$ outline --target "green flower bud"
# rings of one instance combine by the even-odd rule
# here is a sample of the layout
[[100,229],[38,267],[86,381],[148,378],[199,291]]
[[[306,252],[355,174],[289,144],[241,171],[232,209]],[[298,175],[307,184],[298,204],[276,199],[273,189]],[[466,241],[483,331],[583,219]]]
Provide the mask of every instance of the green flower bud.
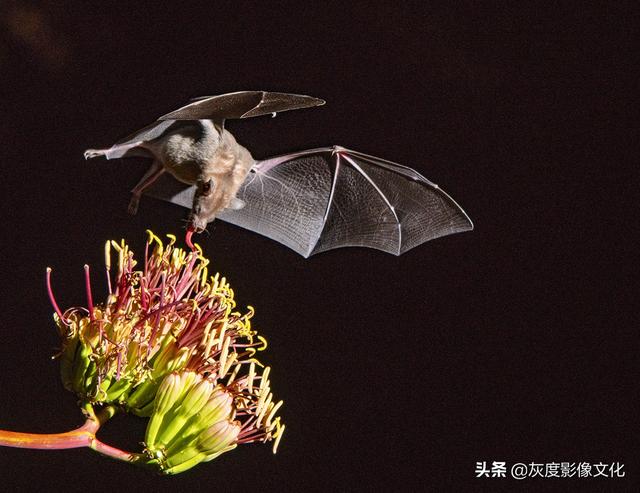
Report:
[[212,382],[197,375],[198,381],[182,395],[185,395],[181,400],[175,403],[171,412],[167,415],[163,421],[162,430],[158,436],[158,442],[164,445],[169,444],[179,433],[189,418],[198,413],[210,397],[213,386]]
[[170,360],[174,359],[178,348],[175,342],[175,338],[168,334],[164,339],[161,347],[151,360],[150,363],[153,368],[153,373],[160,374],[167,370],[167,366]]
[[209,428],[218,421],[225,419],[230,419],[233,412],[233,399],[231,395],[221,387],[217,387],[212,393],[211,397],[198,413],[192,416],[187,422],[178,435],[171,442],[167,444],[167,454],[177,453],[177,451],[190,445],[193,440],[203,431]]
[[140,409],[147,405],[150,402],[152,402],[156,394],[159,384],[156,380],[149,377],[133,389],[130,395],[126,399],[126,407],[135,412],[136,409]]
[[121,378],[112,384],[107,391],[106,402],[119,402],[119,399],[124,393],[129,391],[133,385],[135,379],[128,377]]
[[189,417],[199,412],[209,399],[211,395],[214,385],[209,379],[204,379],[192,387],[186,395],[181,405],[180,410],[181,413]]
[[85,386],[85,375],[90,363],[90,358],[92,351],[90,347],[81,341],[79,343],[79,347],[76,353],[73,365],[72,384],[74,391],[81,395],[85,395],[87,394]]
[[211,460],[223,453],[235,448],[241,426],[238,421],[223,420],[216,423],[203,433],[199,437],[195,444],[185,448],[174,454],[167,455],[165,462],[165,469],[163,473],[168,475],[181,473],[189,469],[202,462]]
[[166,371],[170,372],[180,370],[185,366],[189,359],[191,355],[191,350],[186,347],[178,350],[174,358],[171,359],[167,364]]
[[152,447],[155,443],[155,439],[165,414],[168,412],[182,393],[181,383],[181,379],[178,374],[172,373],[165,378],[159,388],[154,403],[155,403],[154,412],[147,427],[145,441],[148,447]]
[[201,452],[195,447],[191,447],[182,451],[178,454],[170,457],[166,460],[163,474],[170,475],[181,473],[193,467],[206,459],[207,455]]
[[240,432],[241,426],[238,421],[223,420],[216,423],[198,437],[197,444],[198,448],[207,455],[215,454],[222,451],[231,445],[235,443]]

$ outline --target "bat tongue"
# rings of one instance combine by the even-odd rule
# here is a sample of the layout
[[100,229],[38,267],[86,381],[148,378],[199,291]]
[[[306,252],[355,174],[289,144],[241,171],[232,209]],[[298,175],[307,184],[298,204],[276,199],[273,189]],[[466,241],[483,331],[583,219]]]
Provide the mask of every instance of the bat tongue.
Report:
[[185,237],[185,242],[193,252],[197,250],[192,242],[192,236],[194,232],[193,226],[189,226],[187,229]]

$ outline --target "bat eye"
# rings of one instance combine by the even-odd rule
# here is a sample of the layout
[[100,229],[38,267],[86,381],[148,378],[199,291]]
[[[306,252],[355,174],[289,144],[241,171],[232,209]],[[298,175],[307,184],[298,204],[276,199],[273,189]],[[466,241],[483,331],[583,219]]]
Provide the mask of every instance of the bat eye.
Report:
[[208,181],[203,183],[202,186],[202,193],[204,194],[208,194],[211,192],[212,184],[213,181],[211,180]]

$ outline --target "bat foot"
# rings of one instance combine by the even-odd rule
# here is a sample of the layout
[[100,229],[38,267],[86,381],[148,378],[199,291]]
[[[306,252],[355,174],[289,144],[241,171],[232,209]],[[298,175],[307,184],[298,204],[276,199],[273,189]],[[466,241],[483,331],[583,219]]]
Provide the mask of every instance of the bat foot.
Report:
[[135,215],[137,214],[140,198],[140,197],[134,195],[131,199],[129,204],[128,207],[128,213],[131,215]]
[[105,151],[103,150],[92,149],[88,149],[84,152],[84,156],[85,160],[86,160],[105,155]]

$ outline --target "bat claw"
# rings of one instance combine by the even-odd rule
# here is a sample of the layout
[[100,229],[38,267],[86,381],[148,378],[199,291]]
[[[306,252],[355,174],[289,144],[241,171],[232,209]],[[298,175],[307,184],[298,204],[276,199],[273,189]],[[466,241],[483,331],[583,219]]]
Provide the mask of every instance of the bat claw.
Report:
[[92,149],[88,149],[84,152],[84,156],[85,160],[91,159],[97,157],[105,155],[103,150]]
[[128,213],[131,215],[136,215],[138,210],[139,202],[140,198],[137,196],[133,196],[130,201],[128,208]]

